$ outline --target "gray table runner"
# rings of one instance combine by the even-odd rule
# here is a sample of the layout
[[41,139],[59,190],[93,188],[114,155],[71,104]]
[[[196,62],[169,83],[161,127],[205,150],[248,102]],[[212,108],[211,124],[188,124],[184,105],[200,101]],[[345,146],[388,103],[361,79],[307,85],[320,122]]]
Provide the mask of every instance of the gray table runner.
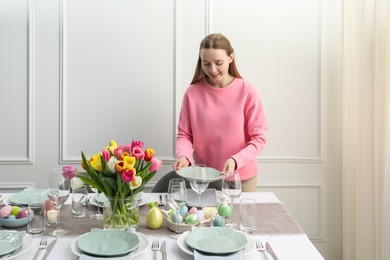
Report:
[[[290,235],[303,234],[304,232],[297,222],[288,211],[282,203],[257,203],[256,212],[253,213],[258,216],[256,232],[255,235]],[[71,205],[64,205],[61,210],[61,227],[70,231],[69,236],[77,236],[89,232],[93,228],[102,228],[102,220],[94,220],[89,218],[89,214],[96,211],[96,207],[92,205],[89,206],[88,212],[86,218],[74,218],[71,212]],[[163,213],[164,220],[161,228],[156,230],[148,229],[146,223],[146,215],[150,208],[146,205],[140,206],[140,224],[137,231],[146,235],[159,236],[166,236],[172,233],[168,228],[168,223]],[[238,223],[239,205],[234,204],[234,207],[233,220]],[[52,227],[48,227],[45,232],[45,235],[49,235],[55,229]],[[26,230],[26,226],[11,229],[13,230]],[[12,228],[0,227],[3,229],[10,229]]]

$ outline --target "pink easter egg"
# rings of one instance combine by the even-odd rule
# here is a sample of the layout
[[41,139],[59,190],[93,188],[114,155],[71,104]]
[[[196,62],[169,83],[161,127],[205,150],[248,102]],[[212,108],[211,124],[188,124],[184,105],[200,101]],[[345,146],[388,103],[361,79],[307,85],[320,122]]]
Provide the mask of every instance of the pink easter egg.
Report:
[[12,210],[12,206],[11,205],[8,205],[4,206],[4,207],[0,209],[0,218],[6,218],[10,215]]
[[188,213],[191,214],[195,214],[198,210],[196,207],[192,207],[189,211]]

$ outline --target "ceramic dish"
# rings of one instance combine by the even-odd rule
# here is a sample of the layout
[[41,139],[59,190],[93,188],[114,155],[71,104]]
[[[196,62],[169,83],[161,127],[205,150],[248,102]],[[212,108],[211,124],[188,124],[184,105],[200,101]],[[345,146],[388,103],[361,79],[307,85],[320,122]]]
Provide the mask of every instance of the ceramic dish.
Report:
[[25,225],[32,220],[33,216],[34,215],[29,215],[29,216],[24,218],[16,219],[0,218],[0,222],[2,226],[9,227],[20,227]]
[[46,191],[47,190],[43,189],[28,188],[20,192],[14,194],[10,196],[7,200],[8,203],[16,205],[28,205],[28,201],[33,197],[43,202],[48,199],[46,192]]
[[[207,178],[201,180],[204,181],[213,182],[219,180],[223,178],[223,175],[221,175],[221,172],[213,168],[209,167],[207,167]],[[195,178],[197,177],[192,176],[192,168],[191,166],[189,167],[184,167],[177,171],[176,172],[178,175],[187,180],[199,180]]]
[[[147,237],[143,234],[138,232],[134,233],[137,235],[139,240],[139,244],[137,248],[133,251],[132,256],[133,257],[137,256],[143,253],[148,247],[149,242]],[[71,244],[71,249],[74,254],[79,257],[83,252],[78,249],[77,243],[80,238],[86,235],[87,234],[83,235],[74,240]]]
[[139,240],[137,235],[133,233],[127,232],[123,230],[94,230],[96,231],[90,232],[78,239],[77,245],[80,251],[84,252],[90,255],[107,257],[123,255],[129,253],[139,246]]
[[25,234],[23,238],[23,242],[21,247],[17,250],[9,255],[7,259],[9,259],[8,260],[17,258],[22,255],[29,251],[33,244],[33,238],[29,234]]
[[[180,249],[181,250],[185,253],[190,255],[194,255],[194,250],[190,247],[187,245],[186,240],[189,233],[191,232],[187,231],[182,234],[179,237],[177,241],[177,244]],[[247,241],[247,243],[244,249],[244,253],[247,257],[249,255],[255,251],[255,244],[254,239],[246,235]]]
[[210,254],[227,254],[236,252],[246,247],[247,243],[247,239],[245,234],[241,232],[236,231],[230,228],[225,228],[200,228],[195,230],[188,234],[186,241],[187,245],[196,250]]
[[0,256],[3,256],[11,253],[15,251],[21,247],[23,242],[23,236],[21,233],[5,231],[1,231],[0,234]]

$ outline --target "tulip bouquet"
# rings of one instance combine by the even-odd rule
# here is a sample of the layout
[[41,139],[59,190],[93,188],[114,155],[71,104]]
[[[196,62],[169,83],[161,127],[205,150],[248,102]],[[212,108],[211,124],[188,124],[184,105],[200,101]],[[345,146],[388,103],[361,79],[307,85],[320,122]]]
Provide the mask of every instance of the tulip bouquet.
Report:
[[132,141],[131,144],[125,144],[118,146],[116,142],[111,140],[108,147],[104,148],[100,153],[93,155],[88,161],[82,151],[82,166],[87,172],[82,172],[77,175],[83,182],[97,189],[99,192],[104,193],[109,200],[112,213],[104,217],[104,227],[109,228],[124,228],[129,226],[138,227],[138,210],[136,214],[131,213],[130,208],[134,207],[136,193],[143,191],[144,187],[153,177],[162,165],[162,162],[155,155],[153,148],[143,149],[144,143],[140,141]]

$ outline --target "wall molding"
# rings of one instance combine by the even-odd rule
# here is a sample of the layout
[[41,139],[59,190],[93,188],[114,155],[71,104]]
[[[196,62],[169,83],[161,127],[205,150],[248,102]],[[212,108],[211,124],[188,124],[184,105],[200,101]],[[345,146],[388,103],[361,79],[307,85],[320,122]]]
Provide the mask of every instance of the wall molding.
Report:
[[33,150],[34,151],[33,147],[34,141],[33,143],[34,136],[33,132],[34,128],[33,126],[34,120],[34,102],[33,87],[34,77],[34,44],[34,8],[35,0],[27,0],[26,5],[27,13],[26,11],[27,23],[27,63],[26,61],[27,67],[27,87],[26,85],[27,93],[27,140],[26,145],[27,157],[0,158],[0,165],[16,164],[20,165],[27,164],[34,164]]
[[0,191],[6,193],[10,191],[14,192],[15,190],[19,191],[23,190],[27,188],[34,188],[34,183],[30,182],[21,182],[19,183],[0,183]]

